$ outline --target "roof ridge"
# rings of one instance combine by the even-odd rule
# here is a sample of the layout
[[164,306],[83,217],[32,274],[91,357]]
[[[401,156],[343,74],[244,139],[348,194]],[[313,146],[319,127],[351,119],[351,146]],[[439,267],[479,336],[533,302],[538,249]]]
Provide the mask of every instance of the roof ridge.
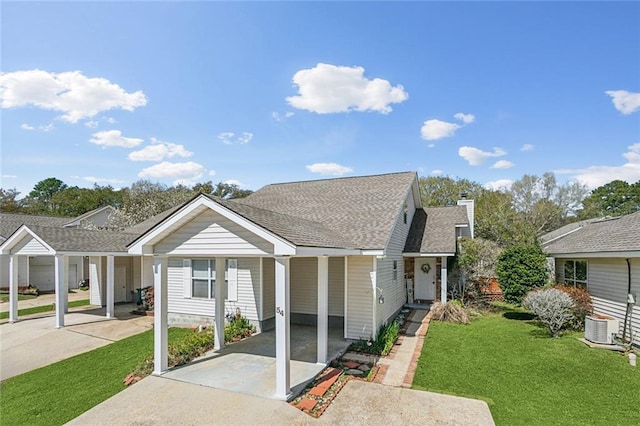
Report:
[[307,183],[329,181],[334,181],[363,178],[369,178],[386,176],[393,175],[412,174],[414,175],[418,172],[412,171],[405,171],[401,172],[393,172],[383,173],[371,175],[367,175],[349,176],[328,178],[314,179],[285,182],[270,183],[262,187],[263,188],[274,186],[294,184],[301,183]]

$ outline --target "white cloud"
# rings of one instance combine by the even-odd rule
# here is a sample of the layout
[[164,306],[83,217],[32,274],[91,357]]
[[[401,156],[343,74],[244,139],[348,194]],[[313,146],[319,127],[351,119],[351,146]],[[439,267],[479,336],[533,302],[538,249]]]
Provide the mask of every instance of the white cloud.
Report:
[[75,179],[79,179],[92,183],[103,183],[116,184],[123,183],[126,181],[122,180],[113,178],[99,178],[91,176],[86,176],[82,177],[78,176],[73,176],[71,177]]
[[179,157],[187,158],[193,155],[193,153],[185,149],[184,145],[160,141],[155,138],[151,138],[151,144],[140,150],[129,153],[128,159],[132,161],[160,161],[168,158]]
[[119,130],[109,130],[107,131],[101,131],[93,134],[90,142],[100,146],[107,147],[117,147],[132,148],[142,143],[144,139],[136,138],[130,138],[122,136],[122,132]]
[[348,173],[353,172],[353,168],[334,163],[314,163],[316,164],[307,165],[306,167],[308,171],[324,175],[341,176]]
[[515,164],[510,161],[506,160],[499,160],[491,166],[491,168],[496,169],[507,169],[513,167]]
[[587,186],[592,190],[614,180],[621,180],[630,183],[634,183],[640,180],[640,142],[632,145],[628,146],[628,151],[621,155],[628,161],[620,166],[591,166],[584,169],[570,170],[572,169],[564,169],[553,171],[558,174],[572,174],[574,179]]
[[617,90],[613,91],[605,91],[606,94],[612,97],[612,101],[616,109],[622,113],[628,115],[640,109],[640,93],[629,92],[625,90]]
[[110,124],[114,124],[118,122],[113,118],[111,117],[107,117],[105,120],[106,122]]
[[223,132],[218,135],[218,139],[220,139],[223,143],[228,145],[237,144],[245,144],[251,141],[253,137],[253,133],[248,132],[244,132],[240,135],[236,136],[236,134],[232,132]]
[[0,176],[0,178],[5,179],[12,179],[17,178],[17,175],[14,175],[4,174]]
[[494,157],[498,157],[503,156],[507,154],[503,149],[495,147],[494,148],[493,152],[486,152],[474,147],[464,146],[459,148],[458,152],[459,156],[467,160],[470,165],[475,166],[483,164],[488,158]]
[[99,122],[94,120],[90,120],[90,121],[85,122],[85,126],[89,128],[96,128],[99,126]]
[[294,112],[293,112],[288,111],[281,115],[277,112],[272,112],[272,118],[276,121],[280,122],[285,120],[293,116],[294,114]]
[[524,152],[529,152],[534,150],[534,145],[530,144],[525,144],[519,149]]
[[499,180],[487,182],[484,186],[485,188],[496,191],[501,190],[506,190],[510,188],[513,183],[513,181],[508,179],[499,179]]
[[445,171],[438,169],[436,169],[431,171],[431,174],[435,176],[439,176],[443,174],[444,172]]
[[453,117],[460,121],[461,121],[465,124],[469,124],[474,122],[476,117],[472,114],[457,113]]
[[230,179],[223,182],[224,183],[230,185],[236,185],[239,187],[245,186],[244,185],[244,184],[238,180],[234,179]]
[[146,97],[142,91],[128,93],[118,85],[103,78],[90,78],[85,76],[79,71],[56,73],[36,69],[4,73],[0,74],[0,107],[5,108],[15,108],[33,106],[44,109],[62,112],[61,120],[76,124],[81,119],[90,118],[103,111],[118,109],[133,111],[138,107],[146,105],[147,101]]
[[46,125],[41,125],[37,127],[37,128],[26,123],[22,123],[24,124],[21,124],[20,128],[24,130],[32,131],[39,130],[37,131],[47,132],[53,129],[55,124],[51,123],[50,123]]
[[216,175],[216,171],[214,170],[210,170],[208,173],[209,176],[214,176]]
[[177,163],[164,162],[148,167],[142,170],[138,173],[138,177],[145,178],[157,178],[161,179],[165,178],[172,179],[174,185],[180,184],[185,185],[190,185],[195,183],[204,175],[206,171],[205,167],[200,164],[193,162]]
[[460,125],[439,120],[435,119],[431,119],[424,122],[424,123],[421,129],[421,135],[423,139],[428,140],[436,140],[441,139],[447,137],[453,136],[457,129],[461,127]]
[[355,111],[373,111],[388,115],[392,110],[390,104],[403,102],[409,98],[402,85],[392,86],[389,81],[379,78],[369,79],[364,76],[364,68],[331,65],[331,64],[318,63],[314,68],[301,70],[295,73],[292,80],[297,87],[299,95],[285,98],[292,107],[322,114]]

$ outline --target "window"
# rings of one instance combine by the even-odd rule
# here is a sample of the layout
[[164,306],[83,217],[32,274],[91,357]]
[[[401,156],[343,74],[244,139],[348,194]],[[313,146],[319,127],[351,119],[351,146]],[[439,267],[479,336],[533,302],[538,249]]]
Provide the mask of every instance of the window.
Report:
[[587,261],[583,260],[566,260],[564,263],[564,283],[571,286],[584,288],[586,291],[587,287]]
[[213,298],[215,290],[215,259],[193,259],[191,265],[192,275],[191,279],[192,285],[192,297],[197,298]]
[[396,260],[394,260],[393,263],[393,274],[392,278],[394,282],[395,281],[397,280],[398,270],[398,265]]

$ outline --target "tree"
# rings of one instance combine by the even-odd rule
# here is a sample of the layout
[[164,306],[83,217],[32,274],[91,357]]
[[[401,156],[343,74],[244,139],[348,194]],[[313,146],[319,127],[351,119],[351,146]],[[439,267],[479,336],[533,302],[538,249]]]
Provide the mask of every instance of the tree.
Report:
[[519,245],[506,248],[499,256],[496,268],[496,274],[505,299],[507,301],[513,303],[520,304],[525,294],[534,288],[543,286],[546,282],[548,278],[546,264],[546,255],[540,246],[536,245]]
[[454,179],[450,177],[443,177],[432,176],[428,177],[423,177],[419,178],[419,185],[421,198],[423,206],[438,206],[455,205],[462,193],[467,194],[467,198],[476,198],[483,190],[482,185],[476,182],[471,181],[467,179]]
[[245,198],[254,191],[241,189],[237,184],[232,184],[221,182],[214,185],[210,180],[209,182],[195,184],[193,190],[197,193],[203,193],[226,199]]
[[0,211],[10,213],[17,213],[21,212],[23,208],[21,202],[17,199],[20,193],[15,189],[9,189],[5,190],[0,187]]
[[593,190],[590,195],[583,200],[583,208],[579,213],[579,219],[587,219],[608,216],[616,216],[628,214],[640,210],[640,181],[630,185],[629,183],[619,180],[615,180]]
[[521,244],[527,245],[534,244],[536,240],[535,230],[533,224],[523,219],[513,208],[513,196],[508,192],[488,190],[483,190],[479,196],[475,199],[475,237],[482,238],[493,241],[503,247]]
[[115,191],[111,186],[102,187],[95,184],[93,188],[80,188],[76,186],[67,188],[54,194],[52,198],[52,202],[56,207],[55,214],[63,216],[75,217],[95,209],[109,205],[118,208],[122,203],[122,195],[121,191]]
[[495,277],[495,269],[497,264],[497,260],[502,250],[496,242],[479,238],[473,239],[461,239],[459,242],[459,253],[456,259],[456,264],[461,275],[463,288],[458,291],[463,299],[466,293],[478,296],[482,285],[486,284],[488,278]]
[[51,177],[38,182],[28,196],[28,202],[30,210],[34,213],[43,214],[51,214],[55,212],[57,206],[53,202],[53,196],[67,188],[67,185],[62,181],[53,177]]

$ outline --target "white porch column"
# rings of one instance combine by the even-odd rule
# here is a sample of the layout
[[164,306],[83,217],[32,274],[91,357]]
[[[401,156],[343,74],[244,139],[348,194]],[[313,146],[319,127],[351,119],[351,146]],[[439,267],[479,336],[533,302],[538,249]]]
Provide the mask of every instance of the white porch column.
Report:
[[447,257],[441,257],[441,303],[446,305],[447,301]]
[[[63,303],[64,301],[63,307],[65,315],[69,312],[68,307],[69,296],[68,298],[69,290],[69,257],[64,255],[63,262],[63,269],[64,291],[64,296]],[[27,266],[27,270],[29,269]]]
[[286,257],[275,257],[275,297],[276,313],[275,317],[276,333],[276,392],[275,397],[282,400],[287,400],[291,393],[290,382],[290,297],[289,293],[290,289],[290,258]]
[[154,256],[154,264],[153,268],[154,274],[154,370],[152,374],[159,375],[168,369],[168,309],[167,290],[168,286],[167,281],[167,257]]
[[318,256],[318,295],[317,318],[317,363],[322,364],[327,364],[328,346],[328,319],[329,315],[328,306],[329,301],[328,296],[328,256]]
[[9,282],[10,286],[9,291],[9,323],[15,323],[18,318],[18,267],[19,259],[18,255],[11,255],[9,259]]
[[115,281],[114,277],[115,275],[114,256],[107,256],[107,261],[106,294],[106,318],[114,318],[114,293]]
[[89,261],[89,268],[90,304],[92,305],[103,306],[102,284],[102,258],[98,256],[90,256]]
[[225,258],[221,257],[216,257],[215,262],[216,269],[215,270],[215,321],[214,344],[214,349],[218,350],[224,347],[225,309]]
[[54,287],[55,289],[55,309],[56,307],[55,316],[56,320],[55,325],[56,328],[60,328],[64,327],[65,304],[68,297],[68,284],[65,280],[65,270],[68,265],[68,259],[63,255],[55,255],[54,261],[55,281]]

